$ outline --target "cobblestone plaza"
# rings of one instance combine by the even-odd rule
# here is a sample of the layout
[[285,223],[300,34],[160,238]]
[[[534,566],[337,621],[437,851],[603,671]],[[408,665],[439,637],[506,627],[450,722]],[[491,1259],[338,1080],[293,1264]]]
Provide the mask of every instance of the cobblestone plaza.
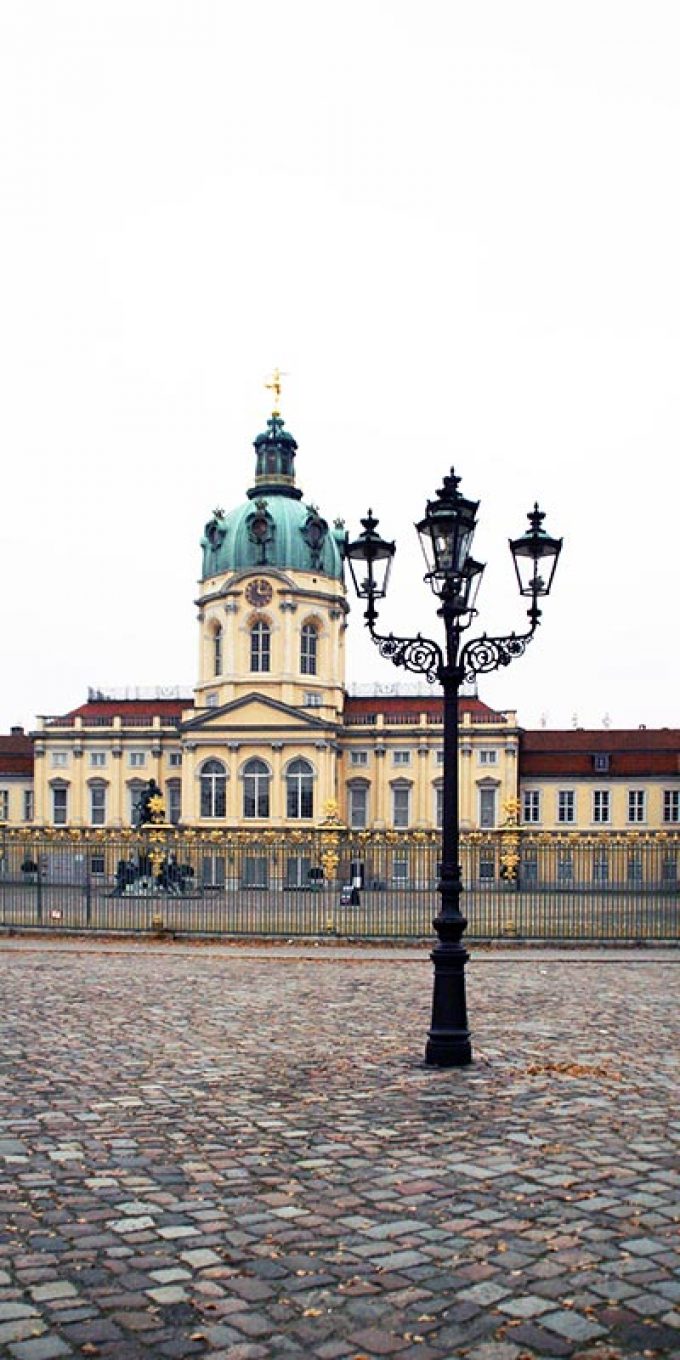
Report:
[[3,938],[0,942],[4,1026],[0,1112],[0,1174],[3,1210],[0,1240],[0,1355],[22,1360],[94,1355],[125,1360],[206,1355],[215,1360],[362,1360],[391,1355],[403,1360],[518,1360],[522,1357],[680,1356],[678,1024],[678,951],[477,949],[467,972],[475,1063],[465,1070],[428,1070],[421,1062],[429,1019],[431,970],[426,949],[110,942]]

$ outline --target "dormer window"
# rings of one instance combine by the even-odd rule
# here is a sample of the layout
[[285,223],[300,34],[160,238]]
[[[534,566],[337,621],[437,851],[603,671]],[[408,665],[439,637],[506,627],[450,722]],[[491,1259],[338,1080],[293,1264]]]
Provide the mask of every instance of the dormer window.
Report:
[[602,773],[610,772],[610,755],[607,753],[595,753],[593,756],[593,768],[595,772]]

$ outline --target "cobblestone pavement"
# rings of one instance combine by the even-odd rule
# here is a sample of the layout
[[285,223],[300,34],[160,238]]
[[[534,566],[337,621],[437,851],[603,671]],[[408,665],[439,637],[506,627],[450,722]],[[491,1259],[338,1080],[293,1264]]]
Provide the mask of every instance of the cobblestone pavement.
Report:
[[680,1357],[680,1167],[677,1156],[680,954],[478,953],[467,971],[476,1063],[465,1071],[426,1070],[421,1059],[429,1018],[431,968],[424,951],[260,950],[147,943],[128,945],[0,940],[0,990],[5,1018],[0,1063],[0,1355],[25,1360],[88,1356],[130,1360],[207,1355],[213,1360],[362,1360],[393,1356],[401,1360],[518,1360],[522,1357]]

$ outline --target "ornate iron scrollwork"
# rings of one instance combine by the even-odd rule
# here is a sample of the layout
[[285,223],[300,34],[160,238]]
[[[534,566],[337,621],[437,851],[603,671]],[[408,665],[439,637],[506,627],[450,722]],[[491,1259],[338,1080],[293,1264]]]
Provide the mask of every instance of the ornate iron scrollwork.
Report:
[[477,674],[490,672],[508,664],[514,659],[523,655],[527,645],[534,635],[533,630],[526,634],[493,638],[485,635],[466,644],[461,653],[460,665],[464,681],[472,681]]
[[378,648],[380,655],[395,664],[415,673],[423,674],[429,683],[437,682],[440,669],[443,665],[443,657],[440,647],[434,642],[419,635],[414,638],[401,638],[394,635],[380,636],[372,631],[371,635]]

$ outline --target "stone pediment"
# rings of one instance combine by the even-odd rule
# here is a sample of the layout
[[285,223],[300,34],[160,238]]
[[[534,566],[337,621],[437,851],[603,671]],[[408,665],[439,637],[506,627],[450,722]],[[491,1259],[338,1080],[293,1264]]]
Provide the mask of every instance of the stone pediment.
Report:
[[327,733],[336,730],[340,724],[317,717],[310,709],[294,707],[257,692],[253,692],[219,707],[205,710],[183,725],[181,731],[186,735],[209,731],[212,735],[221,731],[232,733],[236,730],[258,731],[276,729],[291,731]]

